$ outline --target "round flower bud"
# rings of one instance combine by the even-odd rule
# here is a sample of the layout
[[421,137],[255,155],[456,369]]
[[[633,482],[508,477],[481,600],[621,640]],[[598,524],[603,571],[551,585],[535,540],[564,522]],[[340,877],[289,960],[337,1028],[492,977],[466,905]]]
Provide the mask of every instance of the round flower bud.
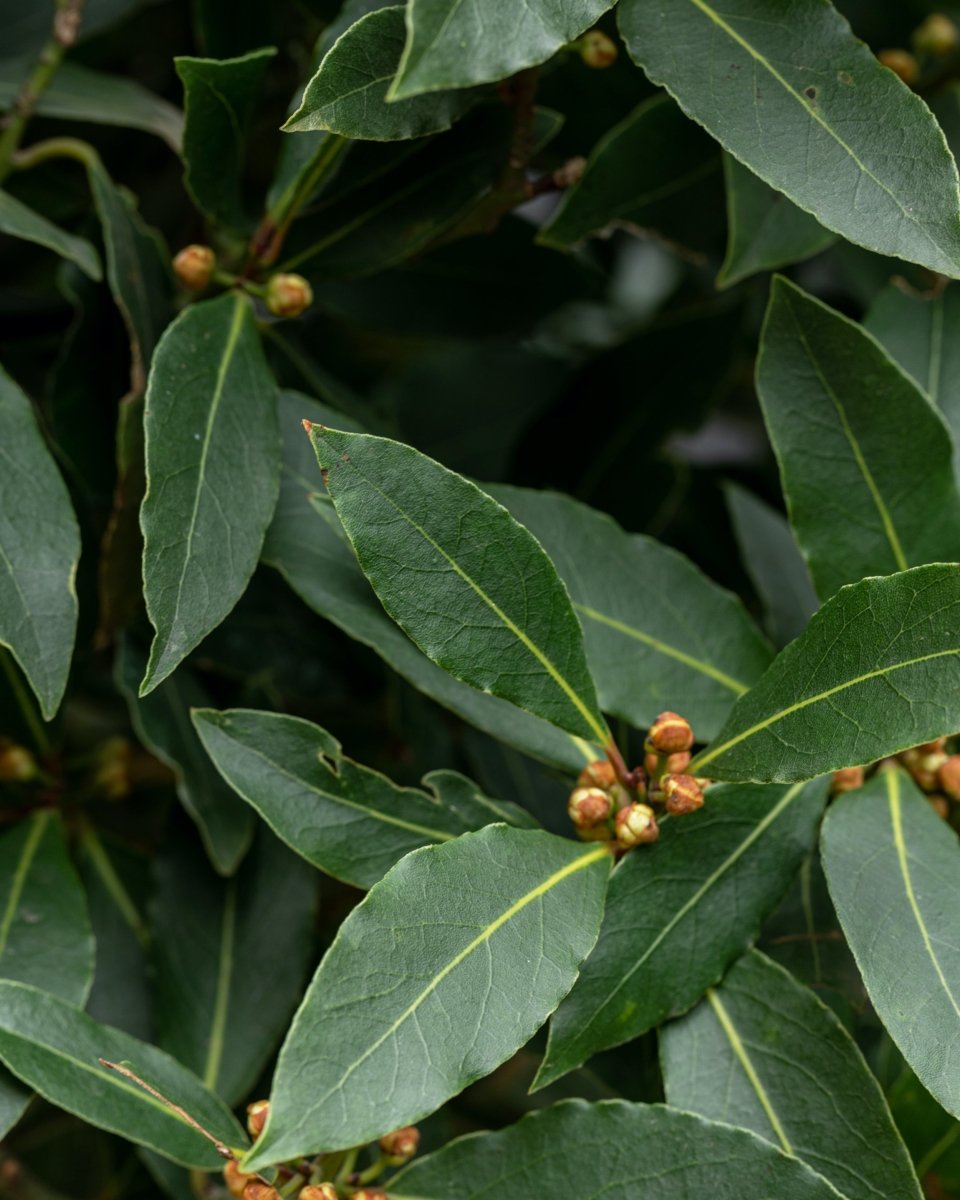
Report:
[[580,773],[577,780],[578,787],[591,787],[605,789],[612,788],[617,781],[615,769],[607,759],[590,762]]
[[683,774],[689,766],[692,757],[690,751],[683,751],[668,756],[665,765],[665,771],[669,774]]
[[672,815],[678,816],[690,814],[703,806],[704,798],[702,790],[697,780],[689,774],[664,775],[660,785],[664,793],[666,810]]
[[352,1193],[352,1200],[388,1200],[387,1194],[378,1189],[371,1189],[363,1188]]
[[265,1100],[260,1100],[247,1105],[247,1128],[252,1140],[256,1140],[262,1131],[267,1119],[269,1111],[269,1102]]
[[575,826],[579,829],[593,829],[608,819],[612,808],[612,800],[608,792],[595,787],[578,787],[571,793],[568,803],[568,815]]
[[406,1126],[381,1137],[379,1141],[380,1148],[390,1158],[392,1165],[398,1165],[413,1157],[417,1150],[420,1139],[419,1130],[414,1126]]
[[338,1194],[334,1185],[329,1182],[320,1182],[322,1183],[309,1185],[300,1190],[298,1194],[298,1200],[338,1200]]
[[618,50],[614,41],[606,34],[598,29],[588,30],[576,43],[585,66],[597,69],[603,69],[612,65],[618,57]]
[[937,773],[938,783],[943,792],[953,800],[960,800],[960,755],[951,755],[940,766]]
[[270,277],[266,286],[265,302],[268,309],[275,316],[287,318],[298,317],[313,303],[312,289],[308,281],[298,274],[277,274]]
[[957,49],[960,36],[957,25],[944,13],[931,13],[917,28],[911,37],[916,52],[938,58],[947,57]]
[[231,1195],[239,1200],[243,1197],[246,1185],[256,1177],[252,1174],[242,1172],[235,1161],[229,1160],[223,1168],[223,1175],[226,1186]]
[[688,721],[674,712],[667,711],[660,714],[648,731],[647,742],[650,748],[662,754],[671,754],[690,750],[694,743],[694,733]]
[[199,292],[207,288],[211,280],[216,264],[216,255],[210,246],[199,244],[191,244],[180,250],[174,258],[172,264],[174,272],[182,285],[189,290]]
[[634,803],[620,810],[617,814],[615,823],[617,842],[626,849],[656,841],[660,834],[653,809],[644,804]]
[[242,1200],[282,1200],[280,1193],[276,1188],[256,1178],[252,1178],[246,1184],[242,1193]]
[[908,86],[912,86],[917,80],[919,76],[919,67],[916,58],[906,50],[898,49],[887,49],[879,52],[877,57],[880,62],[891,70]]
[[25,748],[12,742],[0,743],[0,781],[7,782],[26,782],[34,778],[37,773],[37,765],[31,753]]
[[864,782],[864,771],[862,766],[840,769],[832,774],[831,794],[836,795],[855,790],[861,787]]

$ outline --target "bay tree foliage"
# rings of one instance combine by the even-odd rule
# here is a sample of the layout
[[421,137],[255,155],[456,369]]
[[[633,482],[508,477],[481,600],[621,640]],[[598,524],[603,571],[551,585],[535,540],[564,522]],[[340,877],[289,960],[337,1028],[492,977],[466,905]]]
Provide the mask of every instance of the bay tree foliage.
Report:
[[274,0],[0,0],[0,236],[3,258],[0,370],[0,1200],[287,1200],[460,1200],[464,1197],[841,1200],[960,1198],[960,130],[960,1],[918,0]]

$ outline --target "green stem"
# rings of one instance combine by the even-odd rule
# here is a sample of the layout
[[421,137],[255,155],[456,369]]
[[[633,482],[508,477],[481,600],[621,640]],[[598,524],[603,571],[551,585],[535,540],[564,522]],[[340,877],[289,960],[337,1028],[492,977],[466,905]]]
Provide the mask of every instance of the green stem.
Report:
[[50,752],[50,742],[45,729],[31,698],[24,687],[18,672],[12,661],[12,655],[5,648],[0,648],[0,663],[9,685],[38,751],[44,755]]
[[16,97],[0,137],[0,180],[4,179],[13,167],[13,158],[25,133],[27,125],[42,94],[49,85],[67,50],[77,39],[84,0],[55,0],[55,9],[51,37],[41,50],[36,66]]
[[345,1183],[354,1170],[360,1147],[354,1147],[346,1152],[343,1160],[333,1180],[335,1186]]
[[100,165],[99,157],[93,146],[83,140],[71,137],[57,137],[42,141],[16,153],[12,161],[13,168],[19,170],[30,169],[49,160],[59,158],[70,158],[80,162],[89,169],[97,169]]
[[388,1157],[383,1154],[369,1167],[358,1175],[357,1182],[361,1187],[376,1180],[390,1164]]
[[916,1171],[918,1178],[922,1181],[940,1159],[960,1136],[960,1121],[951,1127],[934,1145],[917,1164]]
[[140,944],[146,949],[149,942],[149,937],[145,924],[125,887],[117,874],[113,865],[93,827],[84,821],[81,829],[80,840],[106,889]]

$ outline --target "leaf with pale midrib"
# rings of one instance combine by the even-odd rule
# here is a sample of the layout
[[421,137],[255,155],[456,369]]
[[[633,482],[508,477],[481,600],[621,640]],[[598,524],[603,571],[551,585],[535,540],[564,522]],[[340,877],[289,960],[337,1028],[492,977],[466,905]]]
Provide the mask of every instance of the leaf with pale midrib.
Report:
[[97,252],[92,244],[84,238],[69,234],[7,193],[0,191],[0,233],[51,249],[65,259],[74,263],[91,279],[98,280],[102,277],[102,270]]

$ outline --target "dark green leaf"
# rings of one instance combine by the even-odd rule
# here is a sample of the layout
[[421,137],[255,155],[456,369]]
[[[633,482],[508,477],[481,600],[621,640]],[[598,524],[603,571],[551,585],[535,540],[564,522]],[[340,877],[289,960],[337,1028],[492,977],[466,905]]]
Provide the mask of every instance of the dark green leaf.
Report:
[[606,744],[608,736],[585,659],[581,632],[567,593],[547,555],[530,534],[499,505],[471,483],[409,447],[370,435],[343,433],[312,425],[310,434],[334,505],[363,569],[387,611],[432,661],[473,687],[498,695],[574,734]]
[[145,410],[147,491],[142,508],[144,597],[156,634],[140,695],[150,692],[232,610],[253,573],[276,500],[279,471],[279,447],[274,383],[263,356],[250,303],[242,294],[232,293],[187,308],[165,333],[152,366]]
[[69,261],[73,262],[92,279],[99,280],[102,275],[99,257],[93,245],[86,239],[69,234],[7,193],[0,191],[0,233],[46,247]]
[[842,589],[813,617],[805,632],[780,653],[758,684],[739,701],[712,746],[694,758],[691,771],[716,778],[789,782],[877,759],[957,730],[960,725],[960,693],[957,688],[960,641],[957,635],[957,613],[960,602],[960,572],[956,565],[929,565],[884,578],[871,578]]
[[185,163],[185,183],[198,208],[214,223],[243,228],[248,224],[240,185],[245,147],[244,139],[265,71],[277,51],[272,48],[264,48],[237,58],[220,60],[181,56],[175,59],[177,72],[184,86],[184,106],[183,155]]
[[287,1024],[301,994],[312,956],[312,927],[317,895],[315,874],[263,829],[239,875],[228,881],[219,880],[190,846],[173,847],[157,863],[157,891],[153,906],[153,956],[155,971],[157,1044],[202,1078],[205,1084],[232,1107],[245,1097],[258,1079]]
[[[619,9],[620,29],[630,53],[654,83],[665,85],[687,114],[705,126],[732,155],[828,228],[871,250],[912,261],[949,275],[960,274],[960,202],[956,168],[942,133],[926,105],[852,33],[845,19],[825,0],[792,6],[771,21],[768,0],[737,0],[718,9],[710,0],[624,0]],[[910,149],[908,154],[891,153],[891,139]]]
[[848,1200],[919,1200],[920,1192],[906,1149],[896,1130],[880,1088],[852,1038],[829,1009],[784,970],[754,950],[737,962],[718,987],[709,989],[705,1000],[683,1019],[668,1025],[659,1036],[667,1102],[678,1108],[751,1131],[794,1156],[829,1181]]
[[821,838],[823,865],[836,909],[875,1010],[919,1079],[947,1111],[960,1119],[960,951],[955,934],[960,891],[960,849],[954,829],[942,821],[912,782],[897,769],[881,771],[864,788],[841,797],[829,810]]
[[397,78],[391,90],[391,99],[498,80],[544,61],[593,24],[612,5],[610,0],[531,0],[519,12],[509,0],[486,0],[481,4],[458,0],[411,0],[407,7],[407,41]]
[[186,1166],[214,1170],[223,1163],[213,1144],[138,1085],[98,1063],[101,1058],[124,1065],[185,1110],[226,1145],[240,1148],[247,1138],[225,1105],[184,1067],[162,1051],[110,1027],[98,1024],[70,1003],[28,985],[0,980],[0,1058],[14,1073],[52,1103],[100,1127],[155,1150]]
[[204,746],[225,780],[264,818],[278,836],[317,868],[361,888],[371,887],[406,853],[421,846],[449,841],[462,834],[494,822],[520,823],[516,809],[482,798],[473,785],[452,773],[440,773],[448,786],[458,778],[467,788],[458,807],[450,806],[439,794],[398,787],[386,777],[345,757],[337,740],[325,730],[303,719],[270,713],[239,709],[221,713],[201,709],[192,716]]
[[731,155],[725,153],[724,158],[728,233],[726,256],[717,277],[718,287],[727,287],[761,271],[776,269],[807,258],[825,249],[836,240],[835,234],[826,229],[809,213],[793,204],[782,192],[776,191]]
[[679,710],[692,724],[699,739],[706,740],[716,734],[733,705],[763,673],[771,660],[771,652],[737,599],[710,582],[685,557],[645,536],[625,533],[608,517],[560,494],[496,486],[489,490],[542,544],[565,583],[582,626],[590,669],[596,682],[601,708],[644,728],[664,709]]
[[537,236],[541,243],[563,249],[615,226],[652,230],[670,241],[698,251],[708,250],[719,230],[720,184],[720,156],[715,142],[692,123],[666,95],[660,94],[648,100],[604,136],[592,152],[581,180],[565,192],[555,215]]
[[394,867],[345,921],[309,988],[279,1057],[267,1126],[243,1167],[262,1166],[303,1153],[350,1147],[428,1114],[469,1083],[490,1073],[529,1039],[568,990],[599,929],[610,859],[606,846],[587,847],[540,832],[493,826],[446,844],[414,851]]
[[753,1134],[663,1106],[610,1101],[594,1104],[574,1099],[528,1116],[498,1133],[467,1136],[410,1165],[390,1181],[390,1194],[400,1200],[480,1200],[508,1189],[509,1200],[542,1200],[546,1197],[578,1196],[611,1200],[690,1200],[694,1197],[712,1200],[837,1200],[837,1193],[826,1181]]
[[300,106],[282,128],[287,132],[326,130],[349,138],[380,141],[414,138],[446,130],[475,101],[472,92],[454,91],[386,103],[387,89],[396,72],[405,41],[404,6],[393,6],[369,13],[346,30],[330,49],[306,87]]
[[604,923],[598,943],[573,989],[552,1020],[547,1053],[535,1083],[543,1087],[578,1066],[597,1051],[626,1042],[661,1022],[690,1008],[757,936],[761,923],[782,896],[803,858],[810,852],[826,796],[826,783],[816,782],[805,787],[722,786],[708,790],[705,808],[682,819],[664,821],[660,839],[653,847],[627,856],[612,875]]
[[890,1090],[888,1097],[893,1116],[914,1159],[918,1175],[930,1192],[938,1184],[947,1196],[960,1190],[960,1123],[945,1112],[920,1083],[912,1071],[906,1070]]
[[117,685],[126,699],[132,723],[143,745],[170,767],[176,776],[178,795],[184,807],[196,823],[211,861],[221,874],[230,875],[237,869],[250,844],[253,834],[254,818],[212,767],[190,721],[190,709],[209,705],[209,696],[191,671],[186,668],[167,678],[146,697],[138,697],[138,683],[143,677],[146,658],[127,637],[120,642],[116,663]]
[[774,280],[757,363],[757,384],[767,427],[777,455],[790,518],[820,597],[828,598],[843,584],[925,563],[960,559],[960,500],[952,468],[952,442],[944,421],[917,387],[861,327],[807,295],[781,277]]
[[25,674],[38,699],[45,719],[53,719],[66,687],[74,645],[77,617],[75,577],[80,551],[80,534],[67,490],[41,434],[29,399],[7,373],[0,367],[0,615],[0,643],[8,647]]

